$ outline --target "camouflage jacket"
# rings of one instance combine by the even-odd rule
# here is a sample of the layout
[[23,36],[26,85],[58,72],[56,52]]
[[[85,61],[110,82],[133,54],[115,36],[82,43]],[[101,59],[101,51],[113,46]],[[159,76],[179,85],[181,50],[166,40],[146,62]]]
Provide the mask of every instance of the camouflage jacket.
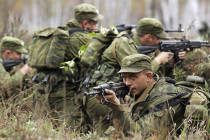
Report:
[[[132,30],[133,37],[129,36],[122,36],[116,39],[115,47],[115,51],[117,60],[116,61],[113,55],[113,47],[114,43],[112,41],[112,43],[103,53],[101,57],[101,61],[98,65],[93,68],[91,67],[87,73],[87,77],[90,77],[89,85],[90,83],[91,87],[103,84],[109,81],[117,82],[121,81],[121,78],[119,74],[117,74],[120,68],[122,59],[127,56],[129,55],[136,54],[138,53],[135,47],[137,45],[142,45],[139,39],[135,29]],[[153,72],[156,72],[157,71],[159,67],[158,63],[154,60],[152,62],[152,66]]]
[[[105,83],[109,81],[118,82],[122,81],[120,74],[117,74],[120,68],[121,64],[121,60],[125,57],[129,55],[136,54],[138,53],[135,47],[137,45],[141,45],[141,43],[139,39],[135,30],[132,30],[133,37],[125,36],[118,37],[115,44],[115,51],[117,60],[116,61],[113,55],[113,41],[112,43],[103,53],[101,57],[101,61],[97,64],[90,66],[88,70],[86,75],[86,79],[89,79],[87,83],[85,83],[86,81],[85,79],[83,83],[84,84],[89,84],[89,89],[91,92],[92,88],[92,87],[100,85]],[[108,115],[109,109],[105,106],[102,105],[98,103],[93,99],[87,99],[84,103],[86,107],[88,113],[94,121],[95,123],[95,127],[98,134],[102,135],[106,129],[108,129],[109,125],[106,120],[100,121],[99,117],[100,118],[106,118],[104,114]],[[152,65],[155,67],[159,67],[157,62],[153,60]],[[84,86],[85,85],[81,85],[83,88],[80,88],[84,90]],[[159,68],[154,68],[157,69]]]
[[[147,95],[141,102],[137,102],[137,101],[133,104],[131,106],[131,111],[130,113],[120,110],[113,109],[115,110],[113,110],[111,115],[113,120],[115,119],[118,121],[119,129],[124,131],[123,132],[127,134],[130,132],[132,133],[135,132],[140,131],[144,133],[145,131],[145,135],[146,137],[150,136],[146,132],[159,133],[161,133],[159,128],[166,128],[167,131],[170,126],[171,128],[173,123],[172,120],[178,125],[183,117],[184,115],[184,109],[180,104],[180,103],[175,106],[172,107],[174,108],[159,110],[161,111],[154,111],[153,113],[154,106],[157,105],[162,102],[166,102],[171,98],[178,95],[179,93],[177,89],[174,85],[168,83],[163,80],[159,80],[161,81],[156,82],[152,89],[151,89]],[[150,110],[151,112],[147,111]]]
[[68,61],[73,59],[74,58],[78,57],[78,51],[79,51],[81,46],[84,45],[88,46],[88,45],[90,42],[92,38],[90,35],[88,35],[89,32],[82,30],[82,28],[80,24],[74,19],[70,20],[64,28],[67,30],[77,29],[81,29],[81,31],[76,31],[71,34],[70,35],[70,39],[69,43],[70,43],[66,50],[65,56],[65,60],[67,60]]
[[[74,75],[76,78],[66,75],[68,73],[63,72],[62,70],[58,71],[53,70],[43,71],[38,71],[37,76],[37,83],[38,83],[42,82],[47,76],[49,82],[40,86],[40,88],[39,92],[43,93],[44,92],[49,91],[54,93],[55,94],[50,94],[50,96],[55,97],[63,97],[63,87],[64,89],[63,82],[66,81],[71,87],[72,88],[69,87],[71,91],[68,92],[70,96],[77,86],[72,80],[76,81],[83,77],[79,63],[77,66],[80,67],[75,71]],[[75,19],[71,19],[64,27],[60,27],[62,28],[69,31],[74,30],[70,35],[69,41],[69,45],[67,47],[65,51],[65,56],[64,61],[70,61],[74,59],[79,57],[78,53],[80,49],[81,46],[85,45],[87,46],[91,40],[93,38],[87,33],[90,33],[84,30],[83,31],[81,26]],[[79,62],[78,60],[76,63]]]
[[[15,89],[17,87],[21,85],[24,77],[24,74],[22,72],[18,71],[16,72],[12,75],[9,74],[4,68],[2,64],[2,62],[0,62],[0,87],[1,91],[5,91],[4,92],[8,91],[12,90],[11,91]],[[7,96],[9,96],[8,94]]]

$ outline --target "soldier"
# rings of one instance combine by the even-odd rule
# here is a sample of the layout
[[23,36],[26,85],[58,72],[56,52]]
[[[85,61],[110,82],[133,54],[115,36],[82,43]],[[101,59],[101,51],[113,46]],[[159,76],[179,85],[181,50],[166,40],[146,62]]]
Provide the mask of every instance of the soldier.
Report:
[[[172,129],[176,123],[176,128],[179,128],[181,124],[185,114],[185,105],[189,104],[188,100],[190,97],[190,105],[198,105],[203,104],[202,108],[209,103],[208,99],[204,96],[199,96],[196,94],[182,94],[181,88],[179,88],[170,83],[166,83],[164,79],[160,79],[154,80],[153,76],[150,57],[142,54],[135,54],[126,57],[122,60],[121,67],[120,71],[123,81],[129,89],[129,94],[135,100],[128,106],[123,106],[118,99],[113,91],[105,89],[105,97],[107,101],[103,101],[102,97],[98,95],[94,96],[97,98],[98,102],[103,103],[111,109],[110,115],[112,119],[114,125],[116,129],[125,134],[136,134],[133,132],[139,132],[140,130],[143,137],[149,137],[154,134],[158,135],[160,139],[164,139]],[[207,111],[203,117],[201,120],[208,115]],[[187,99],[182,101],[181,99]],[[131,112],[131,116],[129,115]]]
[[[1,78],[0,82],[1,88],[5,92],[7,92],[7,98],[12,96],[14,92],[15,95],[21,91],[20,87],[22,87],[23,83],[24,76],[32,72],[32,68],[30,67],[26,64],[21,68],[19,70],[16,66],[15,74],[13,71],[13,74],[6,72],[6,71],[1,63],[0,66],[0,72]],[[23,41],[20,40],[14,37],[4,36],[6,37],[3,37],[0,44],[1,54],[1,58],[3,59],[7,59],[18,60],[22,59],[21,53],[22,54],[26,54],[27,52],[27,51],[23,46]],[[17,88],[18,87],[20,88]]]
[[90,4],[84,3],[76,6],[74,10],[74,19],[70,20],[66,25],[67,26],[63,27],[64,29],[69,30],[71,37],[69,48],[67,48],[67,53],[66,51],[65,58],[68,60],[70,60],[78,56],[78,52],[81,46],[85,44],[86,45],[88,45],[90,42],[92,38],[88,33],[97,30],[96,28],[97,22],[103,19],[103,16],[99,14],[98,8],[97,10],[96,7]]
[[[85,118],[85,114],[83,114],[82,110],[75,102],[77,95],[76,91],[78,86],[78,82],[82,76],[81,68],[79,67],[72,76],[68,77],[63,72],[62,70],[46,69],[45,70],[37,68],[38,72],[36,75],[37,78],[35,79],[36,83],[42,83],[38,89],[39,93],[37,93],[36,102],[36,115],[41,115],[37,117],[41,117],[44,110],[51,114],[51,117],[55,117],[59,121],[54,123],[57,125],[64,124],[70,127],[72,131],[81,132],[87,132],[88,129]],[[74,18],[68,22],[66,26],[59,28],[62,28],[69,32],[69,43],[65,51],[64,57],[65,61],[69,61],[74,60],[79,57],[78,53],[80,49],[80,47],[84,45],[88,45],[92,38],[89,33],[94,31],[96,29],[96,25],[99,21],[103,19],[103,15],[100,15],[96,7],[90,4],[83,3],[75,7],[74,12]],[[73,80],[75,75],[79,75],[80,76]],[[48,79],[44,84],[43,79]],[[53,109],[55,111],[52,113]],[[78,64],[79,62],[75,62]]]
[[[145,45],[155,46],[159,44],[161,38],[166,38],[167,34],[164,32],[164,28],[162,24],[157,20],[153,18],[144,18],[139,20],[137,28],[131,30],[131,35],[123,35],[117,38],[112,43],[103,53],[101,57],[101,60],[98,65],[91,67],[87,73],[86,78],[83,83],[83,85],[89,85],[87,90],[92,90],[91,88],[98,85],[103,84],[109,81],[118,82],[122,81],[120,75],[116,73],[120,68],[122,59],[127,56],[138,53],[135,47],[136,45],[140,46]],[[109,126],[106,121],[100,121],[99,117],[106,118],[105,117],[109,111],[105,109],[107,107],[103,107],[93,98],[87,98],[84,106],[87,110],[87,111],[91,118],[93,118],[96,125],[96,130],[101,135]],[[161,64],[166,64],[170,58],[172,62],[173,53],[169,52],[161,52],[152,59],[152,71],[157,72]],[[187,52],[179,52],[179,59],[184,59],[185,53]]]
[[[163,32],[164,27],[163,26],[160,22],[153,18],[143,18],[138,22],[138,26],[136,30],[138,32],[134,32],[134,38],[138,36],[139,40],[139,42],[135,45],[142,46],[154,46],[160,43],[160,39],[163,39],[167,37],[167,33]],[[155,56],[151,56],[154,58],[152,62],[152,70],[153,72],[157,72],[159,69],[161,65],[170,64],[171,67],[172,65],[173,67],[174,63],[173,53],[169,52],[156,52]],[[181,51],[183,52],[179,52],[178,56],[180,60],[181,60],[185,59],[186,51]],[[152,40],[154,41],[149,41]],[[162,33],[161,31],[162,29]],[[163,69],[162,71],[164,71]],[[164,76],[166,76],[165,74]]]
[[0,88],[6,88],[4,87],[8,88],[17,87],[19,84],[20,86],[21,81],[24,77],[27,74],[31,72],[31,68],[26,64],[18,71],[13,75],[10,75],[4,68],[1,62],[0,64],[0,75],[1,79],[0,83],[1,87]]

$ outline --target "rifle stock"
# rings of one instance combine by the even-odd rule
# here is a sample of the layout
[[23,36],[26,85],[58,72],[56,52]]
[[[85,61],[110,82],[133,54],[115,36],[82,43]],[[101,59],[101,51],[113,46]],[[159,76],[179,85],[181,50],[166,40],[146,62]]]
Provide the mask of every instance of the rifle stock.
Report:
[[25,64],[26,64],[28,57],[28,55],[23,58],[24,59],[18,60],[7,60],[3,59],[2,62],[4,67],[6,71],[10,71],[12,67],[16,66],[17,65],[18,65],[23,62]]

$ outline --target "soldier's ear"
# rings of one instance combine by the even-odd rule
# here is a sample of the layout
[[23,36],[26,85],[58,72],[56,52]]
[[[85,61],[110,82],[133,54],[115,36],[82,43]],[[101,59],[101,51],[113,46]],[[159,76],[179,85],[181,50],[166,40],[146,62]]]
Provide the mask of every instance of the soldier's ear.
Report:
[[81,25],[83,29],[86,28],[86,27],[88,23],[88,21],[86,20],[84,20]]
[[146,74],[146,76],[147,78],[152,79],[152,72],[148,71]]
[[147,34],[146,37],[147,41],[148,40],[152,37],[151,34]]
[[10,50],[6,50],[4,53],[6,57],[9,57],[11,53],[11,51]]

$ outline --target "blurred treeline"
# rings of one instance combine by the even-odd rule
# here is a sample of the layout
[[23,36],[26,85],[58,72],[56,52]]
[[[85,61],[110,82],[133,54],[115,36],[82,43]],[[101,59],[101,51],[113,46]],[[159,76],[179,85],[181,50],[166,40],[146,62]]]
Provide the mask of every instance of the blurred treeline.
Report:
[[94,5],[98,8],[100,12],[105,18],[98,25],[106,27],[112,23],[116,25],[119,24],[137,24],[138,20],[144,17],[154,17],[161,21],[166,28],[178,28],[178,24],[182,24],[183,28],[188,31],[187,35],[194,35],[201,26],[203,21],[209,23],[210,19],[210,0],[0,0],[0,39],[4,34],[9,35],[17,37],[21,39],[26,39],[25,37],[32,34],[35,30],[46,27],[55,27],[61,25],[65,25],[69,20],[73,18],[73,11],[75,6],[79,4],[84,2],[89,3]]

